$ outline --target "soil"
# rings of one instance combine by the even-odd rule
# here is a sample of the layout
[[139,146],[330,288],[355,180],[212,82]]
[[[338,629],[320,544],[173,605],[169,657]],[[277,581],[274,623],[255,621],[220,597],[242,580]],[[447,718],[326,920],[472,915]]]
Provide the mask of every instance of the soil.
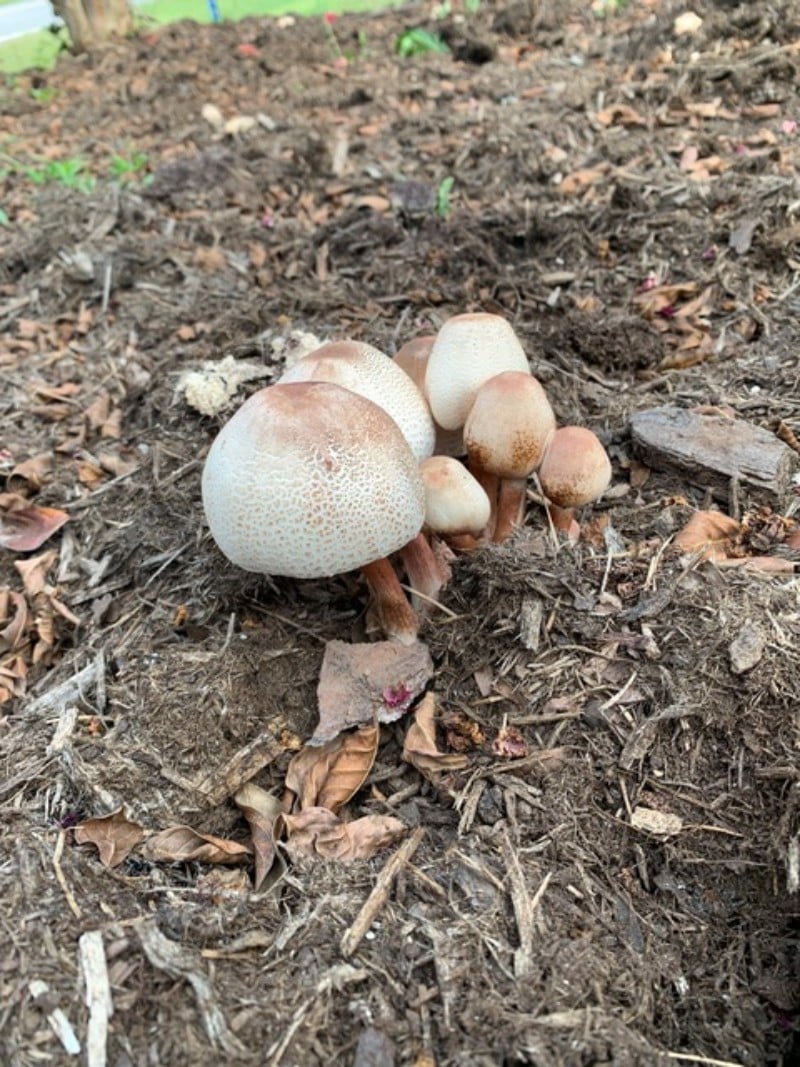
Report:
[[[662,404],[726,406],[758,427],[800,435],[797,350],[800,345],[800,12],[792,0],[694,2],[697,25],[674,0],[607,4],[518,0],[436,20],[420,5],[372,16],[163,28],[90,57],[63,57],[55,72],[26,74],[4,89],[0,293],[2,461],[7,490],[71,518],[39,551],[0,554],[0,584],[28,605],[23,635],[3,631],[2,927],[0,1060],[13,1065],[74,1062],[56,1008],[86,1046],[88,1017],[81,935],[100,930],[114,1003],[106,1047],[114,1067],[208,1063],[486,1065],[795,1064],[799,1047],[797,715],[800,699],[798,578],[686,564],[668,542],[708,495],[668,471],[644,470],[630,451],[629,414]],[[575,548],[552,541],[534,485],[525,526],[508,544],[463,555],[420,635],[432,653],[442,749],[467,751],[469,765],[435,785],[401,759],[406,721],[383,727],[376,766],[343,815],[393,814],[422,841],[396,874],[366,935],[345,955],[341,943],[398,845],[353,864],[297,858],[262,891],[201,861],[157,863],[134,851],[114,867],[74,838],[75,823],[119,809],[151,831],[184,824],[217,837],[249,840],[240,811],[224,791],[210,801],[192,785],[270,738],[254,781],[280,796],[289,759],[316,725],[316,685],[327,640],[364,640],[365,590],[357,575],[307,582],[245,574],[225,561],[206,532],[200,500],[201,462],[217,430],[248,392],[281,373],[280,339],[297,330],[367,340],[387,352],[462,310],[497,311],[513,323],[562,423],[583,423],[599,433],[615,465],[611,492],[583,517],[585,536]],[[179,386],[181,373],[227,356],[255,364],[266,377],[249,383],[213,418],[192,409]],[[43,169],[46,161],[84,159],[91,189],[29,178],[10,159]],[[415,25],[443,35],[452,54],[397,55],[396,37]],[[756,659],[742,668],[731,648],[743,632],[760,634]],[[33,593],[15,564],[31,558],[42,580]],[[731,507],[752,517],[760,504],[733,492]],[[495,743],[503,726],[518,728],[512,754]]]

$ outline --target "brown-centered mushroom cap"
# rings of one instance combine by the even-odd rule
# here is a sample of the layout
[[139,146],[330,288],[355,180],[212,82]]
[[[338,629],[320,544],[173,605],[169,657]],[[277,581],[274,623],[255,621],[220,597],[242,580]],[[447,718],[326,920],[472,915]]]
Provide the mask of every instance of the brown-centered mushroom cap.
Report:
[[612,472],[609,457],[597,436],[587,428],[579,426],[565,426],[557,429],[553,435],[539,469],[538,476],[543,493],[551,503],[562,509],[576,508],[598,499],[609,485]]
[[424,517],[424,490],[416,458],[392,417],[371,401],[338,385],[322,382],[276,384],[254,393],[224,426],[210,448],[202,476],[203,502],[210,530],[220,549],[232,562],[249,571],[303,578],[331,576],[380,560],[409,542],[420,530]]
[[326,343],[293,364],[279,379],[279,384],[295,382],[327,381],[362,395],[383,408],[397,423],[418,460],[431,455],[434,447],[435,433],[432,417],[426,401],[420,390],[399,365],[378,349],[363,342],[344,340]]

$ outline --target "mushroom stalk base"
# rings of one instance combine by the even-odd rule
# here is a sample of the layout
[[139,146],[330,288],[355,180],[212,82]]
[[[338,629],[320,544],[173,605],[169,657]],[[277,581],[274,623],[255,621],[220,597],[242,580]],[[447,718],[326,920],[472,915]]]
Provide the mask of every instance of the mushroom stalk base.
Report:
[[421,532],[400,550],[399,554],[405,568],[409,583],[413,591],[422,594],[422,603],[416,602],[412,592],[412,603],[418,611],[423,610],[426,600],[436,600],[439,593],[452,575],[442,560],[438,559],[424,534]]
[[389,561],[384,558],[365,565],[361,569],[372,595],[371,613],[386,636],[408,646],[416,642],[419,625],[419,621],[407,598],[394,569]]
[[484,532],[487,540],[492,540],[497,519],[498,496],[499,490],[499,480],[498,476],[485,470],[477,461],[474,455],[468,455],[467,468],[486,493],[490,503],[490,517]]
[[524,521],[527,486],[527,479],[511,478],[502,478],[499,482],[497,513],[492,538],[493,542],[500,543],[506,540]]
[[576,508],[562,508],[550,502],[548,508],[550,519],[557,534],[563,534],[570,543],[576,544],[580,536],[580,525],[575,518]]

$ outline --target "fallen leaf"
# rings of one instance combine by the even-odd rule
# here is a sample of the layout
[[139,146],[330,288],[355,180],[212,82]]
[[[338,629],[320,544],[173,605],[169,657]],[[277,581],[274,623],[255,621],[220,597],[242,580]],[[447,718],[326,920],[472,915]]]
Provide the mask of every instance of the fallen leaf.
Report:
[[142,856],[155,862],[181,862],[196,861],[208,863],[229,864],[239,863],[251,853],[251,848],[240,843],[199,832],[186,825],[178,825],[154,834],[148,838],[142,849]]
[[107,867],[117,867],[145,837],[145,831],[139,824],[129,819],[121,807],[108,815],[91,819],[78,824],[74,831],[75,843],[80,844],[93,844],[98,850],[101,863]]
[[344,734],[322,746],[306,745],[290,762],[286,775],[286,788],[297,796],[300,810],[313,807],[325,807],[334,812],[350,800],[362,785],[373,765],[378,744],[379,728],[377,723],[361,727],[349,734]]
[[39,489],[43,485],[47,475],[51,472],[53,464],[53,457],[51,452],[38,454],[16,465],[8,475],[7,484],[10,489],[14,488],[15,481],[24,481],[30,489]]
[[242,811],[250,827],[255,858],[254,888],[257,892],[272,867],[276,854],[275,823],[281,812],[280,800],[252,782],[247,782],[234,794],[234,801]]
[[720,512],[700,510],[693,514],[685,526],[675,537],[674,544],[684,554],[699,552],[703,560],[718,561],[728,558],[740,532],[740,522]]
[[197,878],[195,885],[197,891],[207,897],[212,905],[218,906],[232,899],[237,900],[247,896],[252,888],[247,872],[242,869],[226,867],[212,867]]
[[69,515],[63,510],[35,505],[31,505],[5,513],[0,520],[0,547],[19,552],[33,551],[39,547],[69,520]]
[[22,644],[29,624],[29,609],[25,596],[4,586],[0,591],[0,647],[0,652],[14,651]]
[[21,577],[26,595],[31,599],[44,591],[47,583],[47,573],[57,559],[57,552],[51,549],[40,555],[26,560],[17,560],[14,565]]
[[428,692],[417,707],[414,721],[408,731],[405,739],[402,758],[435,784],[443,773],[464,768],[468,762],[466,755],[442,753],[437,747],[435,729],[435,717],[436,707],[434,695]]
[[390,844],[405,832],[404,824],[392,816],[369,815],[348,823],[343,822],[329,810],[321,807],[312,807],[295,815],[285,814],[281,817],[288,837],[285,847],[291,857],[314,857],[348,863],[356,860],[371,858],[376,852]]
[[643,807],[636,807],[631,814],[631,826],[637,829],[646,831],[659,836],[671,836],[682,831],[683,827],[683,820],[677,815]]
[[322,745],[336,737],[341,731],[350,727],[374,722],[389,723],[401,718],[424,689],[433,674],[432,660],[427,646],[419,642],[409,646],[402,646],[395,642],[382,641],[366,644],[355,644],[334,640],[326,644],[317,691],[319,712],[319,723],[309,743],[313,745]]

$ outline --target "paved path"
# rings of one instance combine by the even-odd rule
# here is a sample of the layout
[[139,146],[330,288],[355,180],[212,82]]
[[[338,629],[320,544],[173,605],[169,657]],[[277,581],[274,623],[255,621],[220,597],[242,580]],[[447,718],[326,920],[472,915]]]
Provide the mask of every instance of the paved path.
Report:
[[24,0],[24,2],[0,6],[0,41],[16,37],[26,33],[42,29],[55,22],[61,22],[54,14],[50,5],[46,0]]

